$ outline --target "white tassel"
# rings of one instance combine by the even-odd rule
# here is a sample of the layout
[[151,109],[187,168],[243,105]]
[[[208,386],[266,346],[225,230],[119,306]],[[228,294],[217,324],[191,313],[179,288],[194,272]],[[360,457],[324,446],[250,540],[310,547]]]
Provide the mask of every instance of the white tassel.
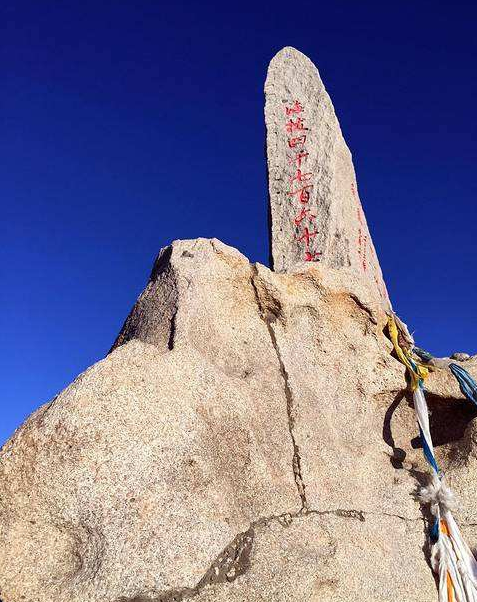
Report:
[[444,518],[448,526],[450,538],[454,549],[459,559],[459,566],[462,574],[465,575],[472,584],[477,597],[477,562],[472,553],[472,552],[464,540],[450,510],[444,514]]
[[[431,548],[431,565],[439,579],[439,602],[477,602],[477,561],[462,537],[451,511],[455,504],[453,493],[447,485],[436,463],[430,430],[428,409],[422,384],[421,372],[417,369],[402,356],[407,354],[399,346],[393,329],[393,341],[401,361],[414,371],[413,378],[413,383],[418,385],[413,392],[414,406],[423,441],[424,453],[433,471],[430,481],[427,486],[421,488],[419,495],[421,502],[429,505],[430,511],[439,525],[439,533],[438,538]],[[413,338],[406,325],[393,313],[395,325],[408,345],[412,347],[414,343]],[[447,368],[452,361],[450,358],[434,358],[428,363],[439,368]],[[452,595],[449,601],[448,586]]]
[[445,482],[444,478],[440,478],[433,474],[430,482],[426,487],[422,487],[419,492],[419,497],[420,501],[426,504],[429,504],[431,513],[437,518],[442,510],[442,513],[452,510],[455,505],[455,500],[453,492],[450,489]]
[[442,545],[440,540],[432,547],[436,548],[436,552],[435,559],[437,562],[437,568],[436,572],[439,576],[439,602],[449,602],[447,592],[447,568],[445,558],[442,552]]
[[414,406],[418,422],[421,429],[423,435],[430,449],[433,456],[434,456],[434,452],[432,440],[430,432],[428,408],[425,398],[424,393],[421,387],[417,387],[413,393]]
[[[455,505],[455,499],[443,476],[433,472],[429,483],[419,491],[419,497],[422,503],[429,505],[430,511],[440,525],[441,516],[447,526],[448,535],[440,528],[438,541],[432,546],[431,557],[431,563],[434,570],[439,576],[439,602],[448,602],[447,581],[447,574],[451,578],[455,602],[477,602],[477,563],[471,551],[463,539],[459,529],[452,515],[452,510]],[[420,386],[414,392],[414,405],[418,422],[423,436],[433,456],[434,452],[430,433],[428,409],[424,393]]]
[[453,586],[455,602],[477,602],[477,563],[471,551],[463,539],[451,512],[451,508],[455,502],[454,495],[443,479],[433,475],[429,484],[420,490],[419,497],[423,503],[429,504],[431,513],[440,522],[441,516],[446,523],[449,535],[440,530],[438,541],[432,546],[431,555],[431,564],[433,569],[439,576],[439,602],[448,602],[447,587],[447,572],[449,575]]

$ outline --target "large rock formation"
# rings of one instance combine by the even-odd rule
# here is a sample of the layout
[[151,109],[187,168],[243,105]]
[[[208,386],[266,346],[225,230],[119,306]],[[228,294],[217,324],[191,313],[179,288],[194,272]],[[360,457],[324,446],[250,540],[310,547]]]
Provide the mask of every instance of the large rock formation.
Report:
[[[0,456],[0,597],[3,602],[235,602],[435,601],[437,596],[426,547],[426,517],[413,493],[426,476],[421,450],[415,448],[416,427],[402,365],[391,354],[391,345],[385,334],[386,304],[374,278],[363,277],[359,262],[302,262],[291,259],[280,274],[248,261],[240,252],[215,240],[176,241],[160,252],[146,288],[135,304],[109,355],[77,378],[65,391],[35,412],[2,449]],[[474,413],[445,372],[429,379],[432,424],[438,457],[462,503],[457,517],[471,546],[477,543],[477,513],[472,502],[476,484],[471,472],[477,461]],[[477,363],[473,357],[464,364],[475,376]]]

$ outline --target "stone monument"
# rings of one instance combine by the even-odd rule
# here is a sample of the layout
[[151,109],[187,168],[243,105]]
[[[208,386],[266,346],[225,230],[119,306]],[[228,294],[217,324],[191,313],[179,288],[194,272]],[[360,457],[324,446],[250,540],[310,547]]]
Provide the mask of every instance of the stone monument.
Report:
[[265,109],[271,226],[271,252],[274,271],[281,272],[303,269],[303,262],[319,263],[334,268],[351,267],[357,278],[365,280],[381,298],[384,305],[389,307],[389,301],[381,270],[361,204],[351,154],[344,140],[332,103],[315,66],[307,57],[294,48],[286,47],[275,56],[270,64],[265,85],[266,104]]
[[[384,332],[389,301],[358,196],[352,162],[328,96],[313,64],[297,50],[285,48],[271,62],[266,85],[266,108],[273,270],[250,262],[241,253],[213,238],[174,242],[160,251],[147,285],[133,307],[109,354],[76,378],[74,382],[30,416],[0,451],[0,597],[3,602],[184,602],[434,602],[438,597],[425,546],[427,519],[413,493],[426,468],[421,452],[411,444],[416,434],[414,411],[407,402],[404,368],[391,354],[392,345]],[[435,449],[441,467],[468,491],[476,487],[477,451],[472,415],[460,407],[463,398],[453,378],[442,372],[426,381],[437,437]],[[465,496],[457,518],[470,545],[477,544],[477,514],[472,497]],[[466,370],[476,376],[477,358],[465,358]],[[460,408],[449,420],[448,406]]]

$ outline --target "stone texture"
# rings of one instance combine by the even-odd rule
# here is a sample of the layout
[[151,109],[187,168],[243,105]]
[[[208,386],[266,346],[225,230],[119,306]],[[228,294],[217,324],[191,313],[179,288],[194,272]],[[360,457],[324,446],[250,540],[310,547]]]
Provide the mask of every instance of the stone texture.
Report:
[[[3,602],[137,602],[149,600],[168,602],[192,598],[206,601],[273,600],[394,600],[398,590],[409,601],[435,600],[434,580],[426,561],[424,520],[412,493],[425,472],[421,451],[410,445],[416,434],[413,411],[404,394],[405,381],[402,366],[390,355],[391,345],[383,333],[385,313],[367,286],[350,278],[350,268],[335,270],[318,264],[293,274],[276,274],[216,240],[178,241],[160,253],[147,287],[133,309],[110,355],[88,370],[54,400],[36,411],[0,453],[0,590]],[[462,484],[463,520],[471,545],[477,544],[476,517],[472,504],[475,482],[466,467],[475,457],[473,414],[459,415],[461,433],[436,445],[440,461]],[[436,390],[431,398],[432,407],[451,405]],[[465,363],[475,375],[473,360]],[[454,404],[464,404],[455,392]]]
[[310,243],[310,252],[322,254],[314,259],[329,267],[351,267],[350,276],[364,281],[387,308],[389,301],[379,264],[360,201],[351,154],[345,142],[330,98],[326,91],[316,67],[307,57],[294,48],[286,47],[275,56],[270,64],[265,85],[266,104],[265,109],[271,226],[271,240],[273,267],[277,272],[301,270],[306,259],[306,227],[311,235],[316,232]]
[[[257,311],[248,262],[237,251],[226,252],[222,244],[206,241],[175,244],[172,262],[161,268],[161,255],[145,295],[156,295],[157,307],[181,297],[177,307],[173,343],[161,340],[162,326],[158,313],[145,330],[138,326],[138,338],[120,346],[109,357],[92,367],[51,403],[39,410],[3,449],[1,461],[1,533],[0,572],[4,602],[25,596],[27,600],[111,600],[153,587],[162,591],[198,581],[213,557],[257,518],[287,511],[297,512],[301,506],[292,471],[293,452],[281,379],[272,343]],[[169,273],[171,280],[155,290]],[[36,569],[31,563],[33,551],[37,555]],[[205,347],[200,341],[204,338],[211,343]]]
[[[177,241],[160,252],[148,282],[106,358],[91,367],[57,397],[37,410],[0,450],[0,597],[3,602],[208,602],[395,602],[431,602],[438,599],[426,544],[427,514],[415,499],[415,488],[426,481],[427,469],[416,437],[418,432],[402,366],[394,357],[386,332],[387,295],[357,196],[350,155],[315,67],[297,50],[286,48],[272,61],[266,86],[273,253],[276,272],[250,262],[236,250],[214,239]],[[477,546],[477,513],[475,507],[477,456],[476,409],[465,400],[449,373],[437,372],[426,381],[436,455],[459,499],[457,518],[471,547]],[[309,160],[316,178],[310,202],[317,213],[322,261],[304,262],[290,228],[291,212],[285,205],[286,157],[281,123],[283,106],[303,101],[311,125]],[[477,378],[477,356],[464,361],[466,369]]]
[[[288,525],[274,521],[258,529],[254,541],[253,563],[250,570],[234,582],[208,586],[202,589],[195,600],[199,602],[241,602],[245,600],[268,602],[308,601],[313,602],[337,602],[353,600],[431,600],[435,598],[434,586],[431,579],[426,579],[422,582],[416,581],[416,569],[413,558],[404,556],[401,542],[405,540],[409,546],[420,547],[422,540],[422,527],[418,522],[412,523],[396,518],[375,516],[366,518],[310,514],[295,519]],[[387,580],[383,579],[382,564],[400,567]],[[383,538],[380,533],[387,532],[387,537]]]
[[[463,398],[462,397],[457,380],[453,378],[449,378],[447,371],[437,370],[429,375],[429,376],[426,380],[426,389],[431,395],[435,395],[443,398],[459,400]],[[477,355],[464,361],[459,361],[455,360],[454,363],[462,367],[473,375],[477,374]]]
[[459,361],[465,361],[469,359],[470,359],[471,356],[469,354],[462,352],[455,352],[450,356],[452,360],[453,359]]

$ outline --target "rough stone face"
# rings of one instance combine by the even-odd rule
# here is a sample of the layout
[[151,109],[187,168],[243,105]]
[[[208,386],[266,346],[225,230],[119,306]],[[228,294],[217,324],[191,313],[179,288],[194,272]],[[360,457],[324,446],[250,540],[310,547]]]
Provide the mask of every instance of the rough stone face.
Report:
[[[426,540],[423,515],[412,493],[425,471],[421,451],[410,444],[416,434],[413,412],[403,391],[405,384],[402,366],[390,355],[391,345],[383,333],[386,316],[369,288],[350,279],[349,268],[334,270],[318,264],[295,274],[276,274],[216,240],[179,241],[160,253],[147,287],[130,314],[111,354],[78,377],[66,390],[35,413],[1,450],[0,463],[0,590],[3,602],[169,602],[194,598],[198,601],[395,600],[397,594],[408,601],[435,600],[434,581],[422,549]],[[470,545],[477,543],[473,497],[475,484],[466,466],[475,456],[473,413],[467,408],[457,413],[460,430],[436,445],[440,463],[463,484],[459,494],[466,500],[461,517]],[[450,404],[439,396],[439,385],[431,382],[431,406],[437,412],[434,428],[445,432],[436,409]],[[474,360],[465,363],[475,375]],[[456,391],[454,404],[464,404]]]
[[469,359],[470,359],[471,356],[469,354],[462,352],[455,352],[450,356],[452,360],[453,359],[460,361],[465,361]]
[[345,142],[330,98],[326,91],[316,67],[307,57],[294,48],[286,47],[275,56],[270,64],[265,85],[266,104],[265,108],[271,225],[271,239],[273,266],[277,272],[301,270],[304,263],[317,261],[329,267],[350,267],[352,278],[364,280],[387,308],[389,301],[379,264],[360,201],[351,154]]
[[[426,481],[427,469],[417,439],[418,432],[402,365],[395,359],[385,329],[389,304],[359,201],[350,155],[315,67],[299,52],[287,47],[272,61],[266,86],[273,254],[277,272],[250,262],[236,250],[214,239],[177,241],[160,252],[147,285],[129,315],[108,356],[87,370],[56,398],[35,412],[0,451],[0,599],[4,602],[268,602],[432,602],[438,599],[427,547],[427,513],[415,499],[416,487]],[[434,372],[426,382],[436,456],[458,498],[457,519],[471,548],[477,546],[477,512],[475,508],[477,453],[476,409],[465,400],[450,373]],[[318,233],[312,239],[323,252],[322,261],[305,261],[289,227],[292,214],[285,190],[290,177],[283,117],[300,118],[303,104],[307,128],[307,170],[313,174],[313,187],[302,208],[316,212]],[[477,378],[477,357],[465,359],[465,368]]]

